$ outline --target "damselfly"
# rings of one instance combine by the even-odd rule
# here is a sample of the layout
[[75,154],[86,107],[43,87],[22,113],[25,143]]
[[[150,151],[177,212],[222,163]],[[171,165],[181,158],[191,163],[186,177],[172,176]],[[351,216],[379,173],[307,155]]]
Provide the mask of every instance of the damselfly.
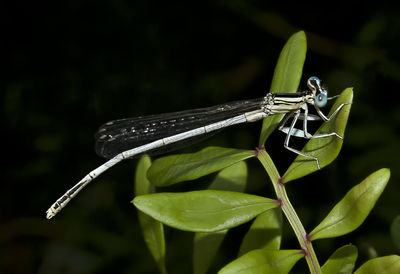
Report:
[[[329,99],[326,89],[321,86],[320,80],[316,77],[310,77],[307,82],[308,90],[295,93],[269,93],[263,98],[233,102],[211,107],[164,114],[117,120],[109,122],[100,127],[96,135],[96,153],[110,160],[89,173],[79,182],[58,199],[46,212],[48,219],[52,218],[65,207],[70,200],[74,197],[89,183],[99,175],[124,159],[131,158],[146,153],[154,154],[171,151],[204,138],[224,128],[237,124],[257,121],[271,115],[280,114],[287,114],[278,130],[280,130],[287,134],[283,146],[296,154],[315,160],[320,169],[318,158],[307,154],[289,146],[290,137],[294,136],[308,139],[335,136],[342,139],[336,132],[316,135],[311,135],[307,130],[307,122],[321,119],[326,122],[335,116],[346,103],[342,104],[328,117],[323,114],[320,108],[324,107]],[[312,115],[308,113],[308,105],[313,105],[319,115]],[[303,120],[303,129],[294,128],[298,119]],[[289,119],[293,119],[289,126],[284,126]]]

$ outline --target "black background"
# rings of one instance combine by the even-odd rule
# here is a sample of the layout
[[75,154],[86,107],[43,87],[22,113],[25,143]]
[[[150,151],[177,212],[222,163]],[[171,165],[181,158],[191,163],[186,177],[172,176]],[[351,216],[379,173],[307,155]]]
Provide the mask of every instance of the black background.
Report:
[[[321,265],[336,248],[351,242],[359,248],[358,266],[369,258],[368,252],[374,249],[381,256],[398,253],[390,237],[390,224],[399,211],[399,174],[398,169],[400,112],[397,98],[400,84],[399,43],[400,28],[399,9],[381,1],[377,4],[297,4],[275,1],[203,1],[195,4],[147,1],[120,1],[14,2],[0,10],[2,24],[1,123],[2,164],[0,200],[0,273],[156,273],[157,269],[141,237],[134,206],[130,202],[133,197],[133,178],[136,160],[123,162],[99,178],[82,192],[64,211],[51,221],[45,220],[45,211],[62,194],[86,174],[104,161],[95,155],[93,134],[100,124],[113,119],[203,107],[235,100],[261,97],[268,91],[274,68],[281,49],[290,36],[300,30],[305,30],[309,42],[301,88],[309,76],[316,75],[322,79],[333,96],[347,87],[354,87],[354,100],[342,150],[335,162],[321,171],[289,184],[288,191],[292,202],[308,231],[319,223],[333,205],[341,199],[350,188],[374,171],[384,167],[391,168],[392,176],[386,189],[368,218],[358,230],[344,237],[314,242]],[[166,228],[167,268],[170,273],[190,273],[192,233]],[[210,145],[251,149],[256,146],[261,123],[233,127],[200,144],[184,150],[193,152]],[[249,225],[245,225],[229,233],[211,271],[215,271],[235,257],[240,240]],[[274,198],[268,178],[257,161],[249,160],[249,192]],[[265,146],[282,174],[295,156],[283,148],[284,134],[273,133]],[[295,249],[299,246],[286,222],[282,248]],[[307,265],[300,261],[294,271],[302,274]]]

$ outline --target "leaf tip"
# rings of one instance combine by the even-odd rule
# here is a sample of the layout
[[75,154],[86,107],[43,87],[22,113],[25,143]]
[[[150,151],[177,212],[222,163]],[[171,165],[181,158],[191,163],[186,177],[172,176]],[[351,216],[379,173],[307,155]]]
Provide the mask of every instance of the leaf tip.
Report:
[[383,174],[380,174],[383,176],[390,177],[391,173],[391,172],[390,168],[381,168],[381,169],[377,171]]

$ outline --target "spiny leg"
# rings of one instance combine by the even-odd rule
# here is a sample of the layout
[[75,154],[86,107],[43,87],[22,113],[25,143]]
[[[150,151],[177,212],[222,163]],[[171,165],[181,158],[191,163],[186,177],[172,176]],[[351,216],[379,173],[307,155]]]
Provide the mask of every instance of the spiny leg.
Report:
[[[299,119],[303,120],[303,130],[296,128],[284,127],[284,123],[286,123],[288,119],[293,115],[287,116],[284,121],[279,128],[279,130],[287,134],[291,129],[291,135],[294,136],[308,139],[317,138],[323,138],[331,136],[335,136],[340,139],[344,137],[335,132],[313,135],[309,134],[307,130],[307,121],[313,121],[321,119],[325,122],[328,122],[337,115],[338,112],[346,105],[350,105],[353,103],[342,103],[329,117],[325,116],[320,109],[316,105],[315,107],[319,115],[320,116],[309,114],[306,110],[304,114],[300,113]],[[333,99],[339,96],[334,96],[327,99]]]
[[[287,133],[284,143],[284,147],[290,151],[307,158],[310,158],[316,161],[318,169],[320,169],[319,161],[317,157],[310,155],[309,155],[298,150],[289,146],[290,137],[292,136],[292,133],[295,128],[294,127],[295,123],[296,123],[298,118],[300,115],[300,110],[299,110],[295,112],[294,115],[291,125]],[[306,136],[306,132],[304,131],[302,131],[304,135],[302,136]]]

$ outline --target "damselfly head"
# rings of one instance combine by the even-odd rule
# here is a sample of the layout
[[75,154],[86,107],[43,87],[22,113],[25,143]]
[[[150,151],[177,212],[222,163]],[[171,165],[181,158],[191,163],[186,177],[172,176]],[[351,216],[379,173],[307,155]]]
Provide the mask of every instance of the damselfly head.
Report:
[[327,101],[327,90],[321,86],[321,82],[319,78],[314,76],[313,76],[308,79],[307,84],[308,86],[315,96],[314,102],[317,107],[323,107],[326,105]]
[[320,89],[321,90],[322,90],[321,83],[320,79],[317,77],[313,76],[309,78],[307,82],[308,87],[315,93],[318,93]]

